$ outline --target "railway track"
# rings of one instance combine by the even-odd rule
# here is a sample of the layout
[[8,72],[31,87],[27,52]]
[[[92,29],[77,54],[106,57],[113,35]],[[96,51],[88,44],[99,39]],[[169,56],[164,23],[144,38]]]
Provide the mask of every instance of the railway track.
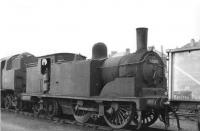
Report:
[[[117,129],[112,129],[112,128],[105,125],[105,123],[99,124],[98,122],[98,124],[94,122],[80,123],[74,120],[73,117],[69,116],[67,117],[69,118],[65,118],[68,116],[60,117],[51,117],[51,118],[44,115],[34,115],[33,113],[29,112],[22,111],[18,111],[11,109],[9,109],[1,108],[1,112],[6,112],[16,114],[22,115],[26,117],[30,117],[32,118],[46,120],[54,123],[66,125],[70,124],[71,125],[84,127],[97,130],[108,131],[134,131],[134,130],[136,131],[137,130],[132,128],[134,127],[130,126],[125,129],[121,129],[115,130]],[[151,127],[140,130],[141,131],[164,131],[164,129],[160,129],[150,128]]]

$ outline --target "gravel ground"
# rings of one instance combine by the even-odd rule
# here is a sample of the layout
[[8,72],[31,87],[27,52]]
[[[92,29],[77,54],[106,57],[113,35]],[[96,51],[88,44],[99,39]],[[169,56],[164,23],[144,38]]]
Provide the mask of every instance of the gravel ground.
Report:
[[89,129],[84,127],[69,125],[59,125],[61,124],[51,122],[47,120],[39,120],[36,118],[22,116],[18,114],[10,113],[10,114],[6,112],[2,112],[1,115],[1,131],[86,131],[91,130],[89,131],[94,131],[94,129]]
[[[197,123],[195,121],[187,120],[180,120],[181,131],[199,131],[197,127]],[[170,120],[170,126],[168,130],[173,131],[178,131],[177,126],[176,120],[172,119],[174,120]],[[162,122],[158,121],[156,123],[152,125],[152,127],[157,128],[165,129],[164,128],[164,124]]]
[[[17,114],[5,112],[2,112],[1,115],[1,131],[89,131],[98,131],[95,129],[85,127],[77,126],[68,124],[66,125],[55,123],[51,121],[45,120],[38,120],[37,118],[27,117]],[[181,131],[198,131],[197,127],[196,122],[192,121],[185,121],[181,120],[180,122],[182,129]],[[164,124],[159,121],[156,122],[156,123],[151,126],[152,127],[144,130],[142,131],[164,131]],[[175,120],[171,120],[170,122],[170,126],[169,130],[172,131],[177,131],[176,125],[176,121]]]

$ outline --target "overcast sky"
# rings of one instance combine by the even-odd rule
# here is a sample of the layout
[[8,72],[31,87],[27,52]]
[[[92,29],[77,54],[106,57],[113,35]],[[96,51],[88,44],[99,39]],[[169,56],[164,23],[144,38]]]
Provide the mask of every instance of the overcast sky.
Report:
[[121,52],[130,47],[132,53],[136,48],[136,33],[135,28],[140,27],[149,27],[148,46],[154,45],[159,51],[162,44],[164,49],[180,47],[189,42],[191,38],[198,40],[200,39],[200,0],[1,0],[0,5],[0,58],[11,55],[24,52],[29,52],[37,56],[54,53],[63,52],[71,52],[80,53],[90,58],[91,56],[91,49],[94,43],[99,42],[103,42],[108,46],[108,51],[115,50]]

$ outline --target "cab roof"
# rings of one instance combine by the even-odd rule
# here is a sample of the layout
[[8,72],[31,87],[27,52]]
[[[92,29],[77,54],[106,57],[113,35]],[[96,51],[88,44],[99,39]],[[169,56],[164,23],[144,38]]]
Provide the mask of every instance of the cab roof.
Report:
[[87,57],[80,54],[70,53],[53,53],[55,54],[50,54],[37,57],[38,58],[50,57],[60,55],[76,55],[80,56],[84,58],[85,58]]

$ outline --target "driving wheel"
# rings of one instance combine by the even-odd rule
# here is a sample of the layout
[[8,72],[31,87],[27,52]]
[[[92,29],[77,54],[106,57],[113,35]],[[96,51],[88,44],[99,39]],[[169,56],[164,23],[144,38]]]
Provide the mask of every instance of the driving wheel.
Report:
[[129,124],[130,121],[132,116],[132,104],[122,104],[115,102],[111,102],[113,103],[110,103],[106,105],[105,104],[104,111],[104,118],[107,124],[111,127],[115,129],[119,129],[124,127]]

